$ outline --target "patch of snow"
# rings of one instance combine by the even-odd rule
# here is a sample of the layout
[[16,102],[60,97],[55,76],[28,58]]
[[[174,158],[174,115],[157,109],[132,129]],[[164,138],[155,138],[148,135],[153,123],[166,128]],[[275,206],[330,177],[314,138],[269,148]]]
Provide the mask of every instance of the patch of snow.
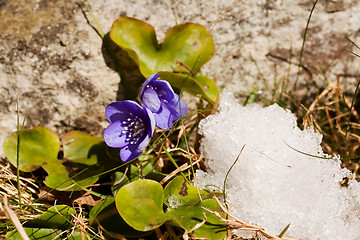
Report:
[[263,227],[272,234],[278,234],[290,223],[290,227],[285,236],[293,238],[331,240],[347,239],[352,240],[360,239],[360,184],[354,180],[350,180],[350,186],[346,188],[340,186],[339,182],[351,174],[349,170],[340,168],[341,161],[338,156],[330,159],[322,150],[321,145],[322,135],[314,132],[311,128],[303,131],[298,128],[295,117],[289,110],[285,110],[275,104],[265,108],[257,104],[252,104],[244,107],[237,102],[231,93],[225,91],[222,95],[219,113],[210,116],[200,122],[200,132],[203,137],[201,143],[201,151],[207,160],[208,172],[197,171],[197,180],[201,187],[211,184],[223,187],[225,175],[243,148],[239,158],[229,175],[226,188],[227,199],[231,204],[231,213],[243,221]]

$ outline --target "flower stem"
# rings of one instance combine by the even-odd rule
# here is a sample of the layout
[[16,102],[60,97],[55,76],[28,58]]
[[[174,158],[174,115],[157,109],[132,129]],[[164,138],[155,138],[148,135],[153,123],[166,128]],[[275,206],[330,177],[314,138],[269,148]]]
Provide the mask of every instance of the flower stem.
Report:
[[124,72],[117,58],[113,48],[112,45],[112,41],[109,36],[109,34],[105,34],[99,23],[93,13],[89,5],[88,5],[85,0],[85,6],[91,17],[95,23],[96,27],[92,26],[89,21],[85,13],[84,12],[84,16],[88,22],[88,23],[96,32],[101,38],[106,49],[111,59],[114,63],[117,72],[120,78],[122,86],[124,87],[126,98],[131,99],[136,99],[136,94],[131,90]]

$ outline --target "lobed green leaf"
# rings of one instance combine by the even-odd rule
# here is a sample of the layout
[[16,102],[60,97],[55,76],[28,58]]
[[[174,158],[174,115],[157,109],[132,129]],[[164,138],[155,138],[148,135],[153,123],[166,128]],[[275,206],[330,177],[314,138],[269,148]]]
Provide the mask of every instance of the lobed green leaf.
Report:
[[185,65],[195,74],[198,72],[201,66],[211,59],[214,52],[214,44],[211,35],[203,26],[192,23],[188,23],[177,25],[169,30],[166,35],[162,44],[158,43],[154,28],[150,25],[137,19],[126,17],[121,17],[114,22],[110,32],[110,38],[121,48],[128,52],[129,56],[138,64],[141,72],[146,77],[160,71],[178,71],[181,65]]
[[174,73],[170,72],[160,71],[160,78],[167,81],[174,87],[182,91],[186,91],[198,97],[206,99],[209,103],[214,104],[220,92],[216,85],[212,80],[207,77],[203,75],[190,76],[188,73],[187,75],[180,73]]
[[[94,183],[98,180],[100,174],[105,171],[114,167],[116,163],[106,155],[106,146],[102,138],[88,135],[78,131],[73,131],[66,134],[62,137],[64,155],[64,159],[58,159],[58,155],[60,150],[60,139],[55,133],[48,129],[43,127],[38,127],[28,130],[22,130],[19,135],[20,139],[19,156],[19,170],[26,172],[30,172],[42,167],[48,174],[44,182],[48,187],[60,190],[73,191],[79,190]],[[5,153],[9,161],[13,166],[17,167],[17,136],[16,132],[6,137],[3,145]]]

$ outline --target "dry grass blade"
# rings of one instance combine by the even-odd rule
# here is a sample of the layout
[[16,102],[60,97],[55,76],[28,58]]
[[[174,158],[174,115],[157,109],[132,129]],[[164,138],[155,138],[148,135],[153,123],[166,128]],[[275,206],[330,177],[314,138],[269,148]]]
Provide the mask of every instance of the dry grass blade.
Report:
[[168,223],[165,223],[165,228],[166,226],[167,231],[170,235],[172,239],[176,240],[180,240],[180,238],[176,235],[174,231]]
[[333,84],[331,85],[330,85],[324,90],[322,92],[315,100],[310,106],[307,111],[303,119],[303,126],[305,130],[308,126],[308,119],[310,114],[314,111],[315,107],[320,101],[323,97],[324,97],[337,86]]
[[155,233],[157,237],[158,240],[165,240],[169,237],[169,233],[167,232],[166,232],[163,234],[160,230],[160,228],[155,228]]
[[73,232],[76,229],[80,230],[82,239],[87,239],[85,238],[86,234],[86,230],[88,231],[95,236],[96,236],[100,238],[102,237],[89,227],[88,220],[83,217],[82,212],[82,207],[79,208],[79,213],[75,214],[71,214],[71,215],[73,218],[74,227],[73,228]]
[[186,163],[184,164],[178,168],[173,171],[161,180],[159,183],[162,185],[165,183],[174,176],[178,173],[187,169],[188,168],[188,164]]
[[[18,191],[17,186],[13,182],[17,181],[17,177],[11,170],[10,164],[4,164],[1,161],[0,166],[1,166],[0,173],[0,195],[6,196],[10,199],[15,201],[18,202]],[[31,193],[35,194],[38,187],[34,182],[34,180],[22,177],[20,177],[19,180],[21,188],[22,189],[26,189],[27,192],[23,192],[22,195],[22,199],[23,199],[25,203],[31,203],[32,199]]]
[[[178,173],[185,170],[189,169],[192,166],[186,163],[182,165],[181,166],[170,173],[159,182],[162,185]],[[200,160],[195,161],[197,162],[195,162],[194,161],[192,165],[196,165]]]
[[13,224],[23,240],[30,240],[30,239],[26,233],[22,225],[17,217],[10,207],[9,208],[8,201],[6,194],[3,199],[3,206],[0,202],[0,207],[7,217]]
[[190,233],[201,227],[203,225],[204,225],[207,220],[207,217],[205,213],[203,211],[204,219],[203,218],[202,222],[196,224],[192,229],[188,230],[187,229],[183,235],[183,239],[185,240],[188,240],[189,238],[189,233]]
[[342,158],[343,164],[356,175],[358,170],[356,167],[359,163],[360,156],[359,152],[360,146],[360,127],[359,123],[360,119],[355,96],[347,97],[340,87],[340,75],[335,83],[331,84],[319,94],[315,100],[310,105],[308,109],[303,106],[306,112],[303,118],[303,128],[305,129],[312,125],[315,131],[321,133],[324,137],[322,143],[322,147],[327,154],[331,156],[340,155]]
[[253,225],[247,223],[240,220],[234,216],[227,210],[216,196],[214,196],[214,198],[217,202],[219,205],[221,209],[227,216],[227,218],[224,218],[219,212],[208,209],[209,208],[201,207],[205,210],[212,213],[221,219],[224,223],[226,225],[232,230],[237,229],[237,230],[250,231],[260,234],[268,239],[279,240],[295,240],[297,239],[287,238],[280,238],[276,236],[266,232],[263,228]]

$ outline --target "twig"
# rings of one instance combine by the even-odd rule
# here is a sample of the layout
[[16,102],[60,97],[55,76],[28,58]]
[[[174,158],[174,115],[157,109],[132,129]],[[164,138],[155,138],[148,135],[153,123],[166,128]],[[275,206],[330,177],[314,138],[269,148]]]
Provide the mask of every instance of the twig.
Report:
[[303,119],[303,128],[306,129],[308,125],[307,126],[307,121],[310,114],[314,111],[315,107],[319,102],[319,101],[336,87],[333,83],[332,85],[330,85],[325,89],[321,92],[321,93],[310,106],[307,110],[307,111]]
[[6,194],[3,199],[4,199],[4,206],[3,206],[0,201],[0,209],[2,209],[7,217],[13,224],[23,240],[30,240],[23,227],[19,220],[15,214],[8,205],[8,202]]
[[172,226],[167,223],[165,223],[165,226],[167,230],[168,233],[169,231],[169,233],[172,238],[172,239],[176,240],[180,240],[181,239],[177,236],[176,235],[171,227]]
[[[179,167],[175,161],[172,157],[167,150],[165,146],[163,146],[163,149],[168,157],[169,157],[170,160],[177,169],[175,171],[179,169]],[[182,176],[183,176],[187,183],[191,183],[190,182],[182,172],[182,170],[180,170],[176,172],[181,172]],[[165,179],[165,178],[169,179],[171,178],[166,178],[169,177],[169,175],[163,179],[161,182]],[[176,174],[172,174],[173,177]],[[166,182],[165,180],[164,184]],[[163,183],[159,183],[161,184]]]
[[216,196],[214,196],[214,198],[217,202],[219,205],[221,209],[226,215],[230,217],[229,219],[224,218],[219,212],[203,207],[202,208],[207,211],[212,213],[218,217],[219,217],[221,221],[222,221],[228,226],[233,229],[237,229],[247,231],[253,231],[257,233],[259,233],[264,236],[270,240],[281,240],[279,239],[286,240],[294,240],[296,239],[288,238],[280,238],[271,234],[266,232],[264,229],[254,225],[251,225],[242,221],[235,217],[227,210]]
[[[186,163],[182,165],[169,174],[165,177],[159,182],[161,185],[168,181],[168,180],[174,176],[178,173],[190,168],[190,166]],[[197,160],[197,161],[193,163],[193,165],[198,163],[201,160]]]
[[207,217],[205,213],[203,211],[204,219],[203,218],[202,222],[196,224],[193,228],[189,230],[185,230],[185,234],[184,232],[183,237],[184,240],[188,240],[189,239],[188,234],[194,231],[202,226],[207,221]]

